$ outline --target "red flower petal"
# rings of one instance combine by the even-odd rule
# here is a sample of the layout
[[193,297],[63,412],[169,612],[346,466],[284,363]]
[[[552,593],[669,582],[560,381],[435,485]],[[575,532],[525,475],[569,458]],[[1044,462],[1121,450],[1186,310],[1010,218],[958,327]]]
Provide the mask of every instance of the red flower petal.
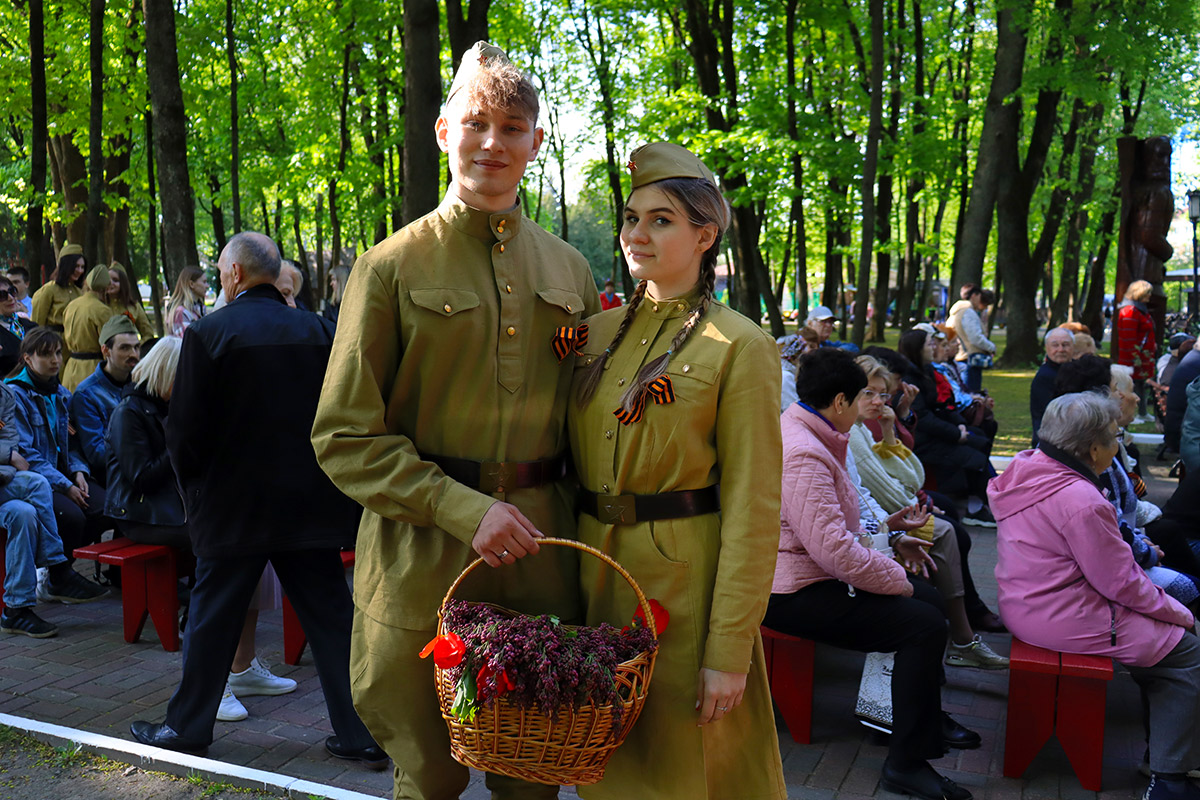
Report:
[[427,658],[433,651],[440,637],[435,636],[419,653],[419,658]]
[[457,634],[451,633],[437,637],[434,652],[435,665],[441,669],[449,669],[461,663],[466,652],[465,644]]
[[[655,623],[655,632],[656,636],[661,635],[666,629],[669,623],[670,616],[666,609],[656,599],[650,599],[649,603]],[[633,623],[638,627],[649,627],[642,607],[640,604],[634,614]]]

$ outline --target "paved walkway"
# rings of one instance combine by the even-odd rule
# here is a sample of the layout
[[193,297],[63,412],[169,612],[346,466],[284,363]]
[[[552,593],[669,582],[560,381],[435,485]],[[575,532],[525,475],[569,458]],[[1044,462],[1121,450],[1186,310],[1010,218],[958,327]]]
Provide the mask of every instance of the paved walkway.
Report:
[[[131,720],[161,720],[180,673],[181,654],[163,652],[149,623],[139,644],[123,643],[119,597],[83,606],[42,605],[37,611],[61,627],[58,638],[38,641],[16,636],[0,637],[0,712],[124,738]],[[979,800],[1130,800],[1141,793],[1147,781],[1135,772],[1144,748],[1137,690],[1126,672],[1118,672],[1109,689],[1102,793],[1081,790],[1060,747],[1052,741],[1021,779],[1001,778],[1008,673],[950,668],[943,696],[944,708],[983,737],[982,749],[953,753],[935,765],[971,790]],[[391,772],[375,773],[328,757],[322,741],[332,733],[310,654],[296,668],[282,665],[282,618],[277,610],[260,616],[258,650],[276,672],[298,680],[299,690],[287,696],[247,698],[248,720],[217,724],[209,757],[384,797],[390,796]],[[856,800],[876,796],[893,800],[895,796],[878,788],[878,774],[887,750],[877,736],[857,723],[852,713],[863,656],[822,646],[817,649],[813,745],[795,745],[781,720],[778,725],[789,797],[801,800]],[[973,529],[972,571],[985,599],[994,606],[995,531]],[[1166,467],[1150,462],[1151,500],[1165,501],[1175,483],[1165,478]],[[464,799],[483,800],[489,796],[476,773]],[[1008,653],[1008,635],[985,636],[997,652]]]

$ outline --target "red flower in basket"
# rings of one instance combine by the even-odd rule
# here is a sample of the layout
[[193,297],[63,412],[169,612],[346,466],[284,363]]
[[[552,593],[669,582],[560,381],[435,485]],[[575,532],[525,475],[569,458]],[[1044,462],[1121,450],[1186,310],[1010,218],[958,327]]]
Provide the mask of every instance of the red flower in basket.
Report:
[[[656,599],[650,599],[649,603],[655,623],[655,635],[660,636],[666,629],[669,623],[670,616],[666,609]],[[632,622],[634,627],[649,627],[642,607],[640,604],[634,614]]]
[[498,697],[502,696],[507,692],[515,689],[515,685],[508,675],[506,670],[501,670],[499,674],[494,673],[489,664],[485,663],[478,671],[476,681],[479,693],[482,695],[490,679],[495,675],[495,696]]
[[419,656],[424,659],[433,653],[435,665],[440,669],[449,669],[457,665],[462,661],[466,651],[465,642],[455,633],[451,633],[437,636],[432,640],[420,651]]

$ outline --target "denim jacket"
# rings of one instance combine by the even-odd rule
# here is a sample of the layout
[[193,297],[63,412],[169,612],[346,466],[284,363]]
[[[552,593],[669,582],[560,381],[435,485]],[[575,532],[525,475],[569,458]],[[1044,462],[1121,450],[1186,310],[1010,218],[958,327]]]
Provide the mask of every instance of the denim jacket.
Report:
[[91,475],[77,444],[69,436],[69,410],[71,393],[59,384],[53,396],[43,394],[35,389],[26,369],[22,372],[6,381],[16,401],[16,424],[19,430],[21,451],[29,463],[31,470],[45,476],[54,492],[66,492],[73,483],[72,476],[79,471]]

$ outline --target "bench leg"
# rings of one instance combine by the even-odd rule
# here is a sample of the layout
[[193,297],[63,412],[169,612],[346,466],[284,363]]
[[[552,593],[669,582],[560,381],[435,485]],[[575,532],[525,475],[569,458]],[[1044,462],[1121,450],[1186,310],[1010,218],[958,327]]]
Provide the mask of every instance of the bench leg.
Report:
[[1083,788],[1090,791],[1100,791],[1106,702],[1107,681],[1064,675],[1059,680],[1056,733]]
[[772,643],[771,654],[768,660],[771,694],[777,704],[794,741],[804,744],[811,743],[811,733],[813,682],[814,642],[807,640],[777,640]]
[[1059,677],[1055,675],[1020,671],[1010,671],[1010,675],[1003,773],[1004,777],[1021,777],[1037,754],[1049,740],[1054,731],[1055,699]]
[[289,598],[285,595],[283,601],[284,649],[284,662],[290,665],[298,665],[307,643],[306,636]]
[[124,637],[127,643],[134,643],[138,641],[149,613],[147,598],[146,564],[140,561],[122,564],[121,583]]
[[167,652],[177,652],[180,646],[179,627],[178,581],[175,551],[170,549],[167,556],[148,562],[146,571],[148,610],[163,647]]

